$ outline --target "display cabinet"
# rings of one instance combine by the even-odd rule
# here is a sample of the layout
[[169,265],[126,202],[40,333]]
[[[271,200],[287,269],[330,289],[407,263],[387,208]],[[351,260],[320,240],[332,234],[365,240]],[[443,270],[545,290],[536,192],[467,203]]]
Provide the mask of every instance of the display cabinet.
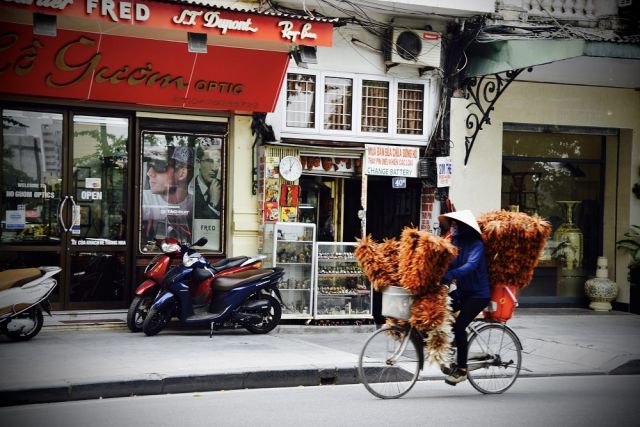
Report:
[[298,318],[311,318],[313,314],[313,289],[315,246],[315,224],[283,222],[265,224],[264,242],[263,246],[266,257],[265,264],[284,268],[285,273],[279,287],[283,301],[283,318],[293,319]]
[[318,319],[337,318],[372,318],[372,294],[371,285],[367,280],[355,257],[356,243],[338,242],[317,242],[316,246],[315,285],[315,304],[314,317]]

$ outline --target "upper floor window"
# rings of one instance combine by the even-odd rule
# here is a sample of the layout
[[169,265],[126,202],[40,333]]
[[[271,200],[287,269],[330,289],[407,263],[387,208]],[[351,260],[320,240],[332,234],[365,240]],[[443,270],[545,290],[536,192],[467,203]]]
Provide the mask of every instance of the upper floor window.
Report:
[[424,86],[419,84],[399,83],[397,97],[397,133],[402,134],[423,134],[424,95]]
[[286,121],[287,127],[306,128],[311,128],[315,127],[315,115],[316,79],[314,75],[296,74],[288,74],[287,79],[287,100]]
[[353,80],[348,78],[326,77],[324,85],[324,128],[335,130],[352,130]]
[[424,138],[429,132],[426,114],[429,109],[427,97],[431,93],[429,89],[430,80],[405,79],[383,76],[367,76],[350,73],[298,70],[287,74],[286,87],[282,92],[282,105],[286,105],[283,114],[283,130],[292,134],[312,134],[321,139],[331,138],[338,134],[347,137],[360,137],[414,139]]
[[389,82],[383,81],[363,80],[362,85],[362,105],[361,128],[363,132],[373,132],[384,133],[388,132],[389,104]]

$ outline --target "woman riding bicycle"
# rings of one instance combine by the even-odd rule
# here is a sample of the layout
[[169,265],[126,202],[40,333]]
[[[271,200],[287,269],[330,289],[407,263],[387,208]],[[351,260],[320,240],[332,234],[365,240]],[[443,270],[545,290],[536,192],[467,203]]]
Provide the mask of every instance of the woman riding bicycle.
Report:
[[437,218],[444,227],[449,229],[452,242],[459,250],[458,256],[451,262],[442,280],[444,284],[455,280],[457,289],[451,294],[454,300],[453,307],[454,312],[459,311],[453,328],[457,350],[457,363],[450,368],[443,368],[443,372],[447,374],[445,380],[446,384],[455,385],[467,379],[467,339],[466,328],[473,320],[488,304],[490,300],[490,291],[484,247],[479,226],[470,210],[462,210],[441,215]]

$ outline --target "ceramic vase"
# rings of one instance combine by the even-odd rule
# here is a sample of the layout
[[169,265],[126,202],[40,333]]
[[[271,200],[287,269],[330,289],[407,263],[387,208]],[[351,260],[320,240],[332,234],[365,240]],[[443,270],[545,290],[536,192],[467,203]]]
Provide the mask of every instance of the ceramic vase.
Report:
[[573,221],[573,214],[574,208],[581,201],[556,201],[563,207],[565,215],[565,222],[558,227],[554,234],[554,240],[560,242],[564,242],[563,246],[559,249],[558,254],[563,261],[563,267],[569,270],[577,269],[582,267],[583,247],[583,234]]
[[586,281],[584,287],[585,293],[590,300],[589,308],[593,309],[595,311],[608,311],[612,310],[611,301],[615,300],[618,292],[618,287],[616,283],[608,279],[608,263],[606,257],[598,257],[597,262],[596,277]]

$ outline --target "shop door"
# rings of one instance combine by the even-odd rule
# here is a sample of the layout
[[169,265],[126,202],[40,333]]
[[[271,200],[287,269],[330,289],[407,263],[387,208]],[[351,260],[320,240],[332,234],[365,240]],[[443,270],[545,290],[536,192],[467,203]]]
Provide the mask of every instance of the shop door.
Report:
[[421,184],[420,180],[414,179],[408,179],[406,189],[392,189],[391,177],[368,176],[367,215],[366,219],[367,231],[375,240],[380,241],[386,238],[399,238],[404,227],[418,227],[420,223],[420,210]]
[[63,269],[58,277],[59,285],[55,290],[52,299],[55,309],[106,308],[125,307],[127,243],[128,177],[129,118],[82,114],[71,111],[33,111],[14,109],[3,109],[2,160],[2,221],[0,259],[1,269],[46,265],[60,265]]

